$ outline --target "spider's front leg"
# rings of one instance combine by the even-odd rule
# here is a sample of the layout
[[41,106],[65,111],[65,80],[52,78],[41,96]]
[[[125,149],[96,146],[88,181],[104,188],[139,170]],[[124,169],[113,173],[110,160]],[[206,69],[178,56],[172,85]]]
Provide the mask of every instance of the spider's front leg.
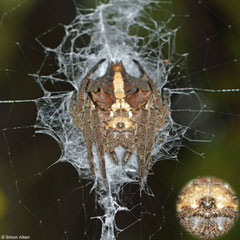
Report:
[[74,91],[70,105],[70,111],[72,114],[73,119],[76,126],[82,130],[82,125],[83,123],[81,118],[82,112],[81,110],[80,113],[77,109],[77,107],[75,105],[76,99],[76,95],[75,91]]
[[83,109],[85,105],[85,102],[88,96],[86,92],[89,82],[89,80],[92,74],[96,71],[99,66],[105,59],[102,59],[92,68],[84,78],[82,81],[80,89],[78,96],[77,108],[77,112],[82,112]]
[[93,111],[92,109],[92,123],[95,140],[97,148],[99,154],[100,164],[101,162],[102,173],[104,180],[105,185],[108,186],[107,176],[106,174],[105,159],[104,155],[105,155],[104,143],[103,134],[102,135],[103,130],[102,128],[100,119],[98,113],[98,109],[94,109]]
[[93,177],[95,177],[94,165],[93,161],[94,162],[92,149],[93,145],[93,141],[92,130],[91,123],[90,125],[89,120],[91,117],[91,110],[90,106],[87,106],[84,112],[83,119],[83,121],[82,126],[83,124],[82,131],[87,147],[88,153],[88,155],[90,167]]
[[153,145],[154,144],[157,130],[156,121],[156,109],[152,108],[150,108],[150,114],[148,124],[147,122],[148,128],[148,143],[146,153],[146,173],[145,173],[147,177],[149,171],[151,159],[151,153]]
[[[164,101],[163,107],[161,102],[161,105],[157,107],[159,109],[151,108],[150,109],[150,115],[148,125],[148,146],[146,156],[146,176],[147,176],[149,171],[151,160],[151,153],[153,145],[155,141],[157,130],[161,129],[162,127],[165,123],[168,112],[169,114],[168,108],[168,104],[166,96],[164,91],[163,95]],[[160,101],[159,95],[155,96],[155,100],[157,97]],[[159,104],[158,100],[157,103]]]
[[[147,123],[148,127],[148,143],[146,157],[146,176],[147,176],[149,171],[151,160],[151,153],[153,145],[155,141],[157,130],[161,129],[162,127],[165,123],[166,117],[169,112],[168,111],[168,104],[167,99],[165,93],[163,93],[164,100],[164,104],[160,103],[160,107],[158,104],[157,109],[156,109],[153,107],[150,108],[150,113],[149,122]],[[155,99],[160,99],[157,93],[155,93]],[[159,101],[157,101],[155,102],[159,104]]]
[[145,163],[146,155],[147,137],[147,130],[146,126],[148,121],[148,110],[144,109],[142,109],[141,117],[138,130],[139,146],[140,165],[141,186],[143,188],[145,180]]
[[[78,105],[81,104],[82,106],[82,102],[78,101],[78,104],[76,107],[75,104],[74,104],[76,100],[76,94],[74,93],[70,107],[70,110],[72,114],[75,125],[80,129],[83,135],[85,142],[87,146],[89,162],[93,178],[95,175],[93,160],[93,155],[92,151],[93,143],[92,134],[92,130],[89,120],[91,116],[91,107],[89,99],[85,107],[86,108],[80,108]],[[78,110],[81,109],[81,111]]]
[[160,129],[165,123],[167,115],[169,115],[170,114],[169,109],[169,108],[166,95],[164,91],[163,93],[164,103],[163,109],[162,107],[162,112],[161,110],[159,114],[160,116],[160,120],[159,120],[157,125],[157,129]]

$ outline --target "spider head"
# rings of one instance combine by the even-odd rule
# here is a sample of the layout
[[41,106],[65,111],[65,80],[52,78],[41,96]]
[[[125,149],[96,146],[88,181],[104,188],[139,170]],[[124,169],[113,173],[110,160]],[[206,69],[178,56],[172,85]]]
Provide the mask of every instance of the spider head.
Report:
[[214,198],[209,196],[206,196],[200,199],[200,208],[208,210],[214,208],[215,206],[215,200]]
[[138,110],[144,108],[147,104],[150,99],[151,94],[151,90],[146,78],[146,75],[141,76],[143,77],[137,78],[132,76],[127,73],[121,60],[120,64],[115,65],[112,61],[104,76],[100,77],[95,80],[90,80],[90,82],[87,90],[95,105],[104,111],[110,110],[115,111],[119,110],[124,111],[129,111],[131,107],[133,110]]

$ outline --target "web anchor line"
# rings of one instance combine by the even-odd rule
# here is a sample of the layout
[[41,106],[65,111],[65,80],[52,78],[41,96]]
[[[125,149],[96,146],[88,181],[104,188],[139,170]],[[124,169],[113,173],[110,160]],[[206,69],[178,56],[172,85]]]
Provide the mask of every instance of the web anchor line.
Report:
[[215,93],[231,92],[240,92],[240,89],[212,89],[196,88],[176,88],[174,89],[169,89],[171,93],[180,93],[180,91],[187,91],[185,92],[198,91],[206,92]]
[[41,98],[33,99],[27,99],[23,100],[25,99],[20,100],[22,99],[18,100],[0,100],[0,104],[4,104],[19,103],[35,103],[40,100],[47,99],[47,100],[50,98],[46,97],[39,97]]

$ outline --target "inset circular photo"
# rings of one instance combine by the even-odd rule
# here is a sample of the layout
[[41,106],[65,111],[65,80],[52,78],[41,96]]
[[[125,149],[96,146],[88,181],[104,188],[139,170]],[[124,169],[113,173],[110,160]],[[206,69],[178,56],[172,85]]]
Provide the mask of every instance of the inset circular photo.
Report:
[[223,235],[228,232],[233,225],[236,221],[238,217],[238,200],[236,194],[230,186],[224,181],[215,177],[201,177],[191,181],[184,187],[179,196],[176,207],[177,217],[180,223],[186,231],[195,236],[200,238],[207,239],[215,238]]

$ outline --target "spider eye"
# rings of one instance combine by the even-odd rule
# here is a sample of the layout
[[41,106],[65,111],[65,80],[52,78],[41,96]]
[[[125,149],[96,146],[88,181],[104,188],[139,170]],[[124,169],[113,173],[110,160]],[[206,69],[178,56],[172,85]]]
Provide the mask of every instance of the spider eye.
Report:
[[119,122],[117,125],[118,128],[124,128],[125,124],[123,122]]
[[200,206],[206,209],[210,209],[214,206],[215,202],[216,201],[212,198],[208,197],[204,197],[202,198],[201,198],[200,202]]

